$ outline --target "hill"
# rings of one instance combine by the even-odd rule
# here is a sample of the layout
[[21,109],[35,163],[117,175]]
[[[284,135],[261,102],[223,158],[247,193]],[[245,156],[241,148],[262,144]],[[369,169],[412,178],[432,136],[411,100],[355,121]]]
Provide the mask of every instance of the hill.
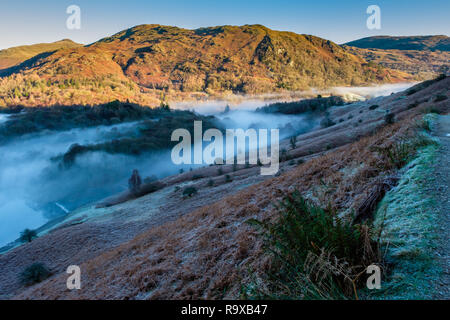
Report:
[[429,36],[377,36],[364,38],[346,43],[346,45],[361,48],[380,49],[413,50],[450,51],[450,37],[443,35],[431,35]]
[[46,52],[50,52],[65,48],[74,48],[82,46],[68,39],[63,40],[51,43],[44,43],[32,45],[14,47],[2,50],[0,50],[0,70],[9,68],[17,65],[29,59],[38,55]]
[[115,100],[135,102],[144,105],[154,105],[159,103],[162,92],[172,100],[194,95],[221,95],[231,93],[262,93],[287,90],[300,90],[312,87],[323,87],[339,85],[360,85],[372,83],[393,82],[411,79],[409,75],[374,65],[370,66],[361,58],[353,55],[331,41],[312,36],[271,30],[261,25],[223,26],[192,30],[160,25],[141,25],[123,31],[85,47],[69,48],[59,50],[49,55],[35,57],[7,71],[0,80],[0,105],[13,105],[98,104]]
[[387,49],[366,49],[348,46],[344,46],[347,51],[362,58],[372,64],[378,64],[390,69],[408,73],[415,76],[419,80],[430,79],[441,73],[449,73],[450,51],[431,51]]
[[391,37],[387,36],[368,37],[347,43],[342,46],[349,52],[356,55],[372,64],[378,64],[384,67],[414,75],[419,80],[432,78],[441,73],[449,73],[450,49],[450,38],[446,36],[438,35],[436,36]]

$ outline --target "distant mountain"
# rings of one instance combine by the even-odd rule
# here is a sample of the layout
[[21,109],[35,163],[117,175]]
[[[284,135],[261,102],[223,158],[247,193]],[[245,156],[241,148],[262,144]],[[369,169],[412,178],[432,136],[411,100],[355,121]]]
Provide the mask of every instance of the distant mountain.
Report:
[[158,104],[163,94],[175,99],[194,94],[204,95],[208,94],[219,95],[231,92],[242,93],[261,93],[288,90],[300,90],[312,87],[323,87],[339,85],[360,85],[372,83],[393,82],[411,79],[409,75],[401,72],[388,70],[376,65],[369,65],[361,58],[351,54],[340,46],[330,41],[313,36],[271,30],[261,25],[223,26],[192,30],[160,25],[141,25],[123,31],[85,47],[76,47],[61,49],[51,54],[34,57],[0,75],[0,105],[14,105],[95,104],[107,102],[115,99],[147,105]]
[[432,78],[441,73],[448,73],[450,70],[449,66],[450,56],[450,38],[446,36],[441,36],[391,37],[385,36],[371,37],[349,42],[343,46],[347,51],[362,58],[370,63],[379,64],[384,67],[408,73],[414,75],[419,80]]
[[450,51],[450,37],[443,35],[432,35],[428,36],[377,36],[364,38],[346,43],[345,45],[350,46],[367,49],[381,49],[411,50],[427,50],[434,51],[438,50],[443,51]]
[[0,50],[0,70],[12,67],[17,65],[37,55],[41,54],[45,52],[50,52],[65,48],[72,48],[81,47],[82,45],[76,43],[68,39],[63,40],[51,43],[44,43],[32,45],[13,47],[8,49]]

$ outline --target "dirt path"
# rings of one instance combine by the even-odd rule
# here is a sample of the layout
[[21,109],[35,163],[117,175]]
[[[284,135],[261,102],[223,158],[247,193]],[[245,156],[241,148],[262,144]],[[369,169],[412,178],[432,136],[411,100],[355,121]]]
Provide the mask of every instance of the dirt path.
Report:
[[436,178],[435,190],[438,204],[440,208],[440,215],[439,236],[437,254],[439,258],[439,262],[442,269],[442,274],[440,279],[436,286],[436,299],[441,299],[450,300],[450,199],[449,195],[450,189],[450,115],[440,116],[434,129],[434,134],[439,137],[442,146],[436,161],[434,174]]

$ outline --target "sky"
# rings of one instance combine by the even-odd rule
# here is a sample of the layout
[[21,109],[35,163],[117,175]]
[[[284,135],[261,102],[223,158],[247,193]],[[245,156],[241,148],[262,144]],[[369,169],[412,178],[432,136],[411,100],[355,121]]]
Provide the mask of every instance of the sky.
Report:
[[[377,35],[409,35],[450,34],[450,0],[374,0],[370,1],[360,0],[289,0],[230,0],[226,1],[202,0],[50,0],[31,1],[17,0],[0,0],[0,49],[21,45],[56,41],[67,38],[80,43],[87,44],[139,24],[153,24],[172,25],[192,29],[209,26],[230,25],[261,24],[275,30],[291,31],[302,34],[311,34],[331,40],[339,44],[365,37]],[[368,5],[378,5],[381,10],[381,30],[368,30],[366,23],[369,16],[366,12]],[[81,10],[81,28],[77,30],[69,30],[66,26],[66,21],[70,15],[65,12],[70,5],[78,5]]]

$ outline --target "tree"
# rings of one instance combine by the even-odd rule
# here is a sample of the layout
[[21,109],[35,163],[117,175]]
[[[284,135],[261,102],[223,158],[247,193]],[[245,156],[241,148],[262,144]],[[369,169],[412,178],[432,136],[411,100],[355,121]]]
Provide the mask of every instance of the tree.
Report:
[[290,139],[291,148],[294,149],[296,148],[296,136],[292,136]]
[[395,121],[395,114],[391,113],[390,110],[386,110],[385,117],[384,115],[384,120],[386,124],[393,124]]
[[130,192],[134,194],[138,193],[142,184],[142,180],[139,174],[138,170],[134,169],[132,175],[128,181],[129,188]]
[[37,237],[37,234],[35,230],[25,229],[25,230],[21,232],[20,237],[20,241],[23,242],[30,242],[35,238]]

